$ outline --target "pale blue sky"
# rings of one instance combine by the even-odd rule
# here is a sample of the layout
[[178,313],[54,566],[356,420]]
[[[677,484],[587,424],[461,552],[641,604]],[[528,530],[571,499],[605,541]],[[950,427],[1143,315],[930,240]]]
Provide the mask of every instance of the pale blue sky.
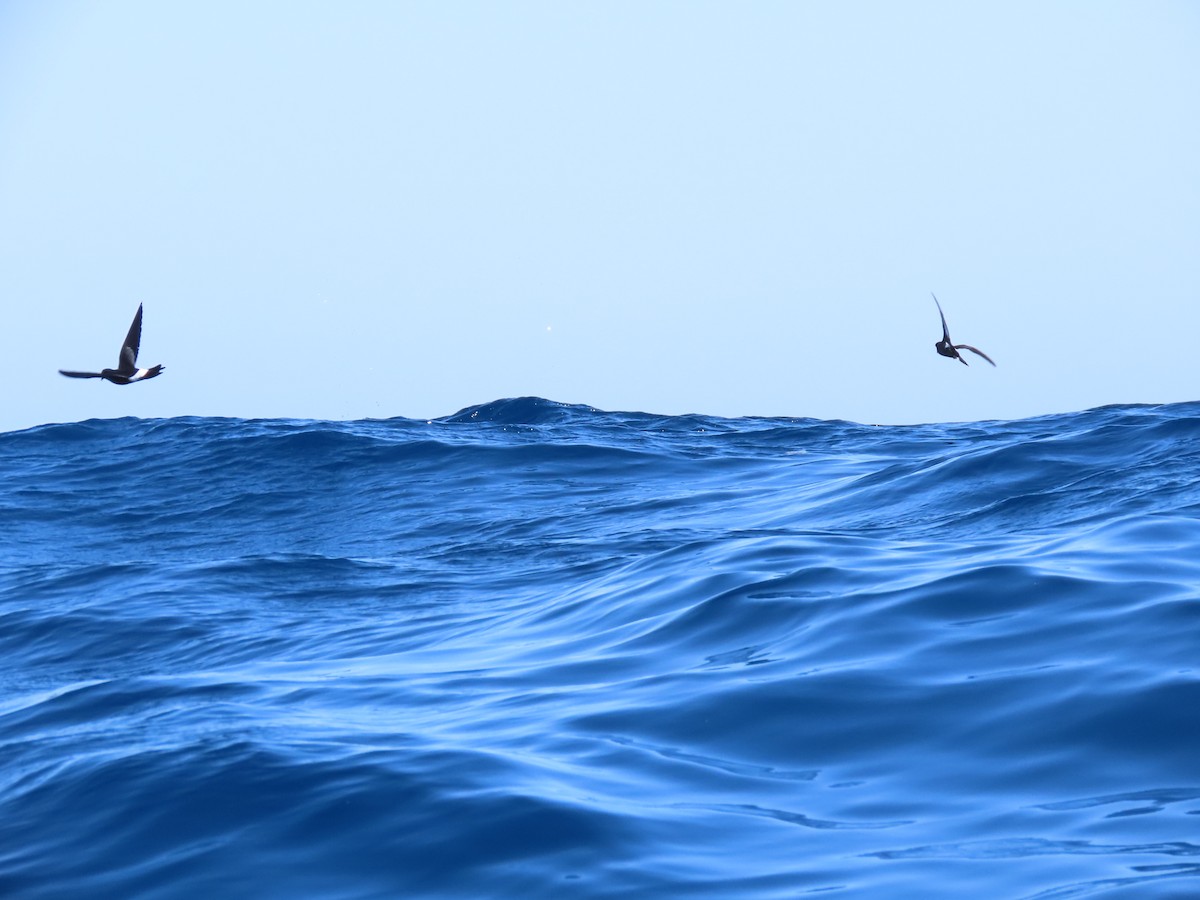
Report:
[[[1192,2],[576,2],[32,2],[0,4],[0,305],[10,365],[0,409],[0,429],[117,415],[342,418],[445,415],[473,403],[520,395],[649,412],[809,416],[886,423],[1021,417],[1115,403],[1200,399],[1200,4]],[[146,304],[141,364],[165,363],[163,377],[130,387],[64,379],[55,370],[111,367],[138,302]],[[1000,366],[960,365],[933,352],[940,329],[930,290],[942,300],[955,340],[984,348]]]

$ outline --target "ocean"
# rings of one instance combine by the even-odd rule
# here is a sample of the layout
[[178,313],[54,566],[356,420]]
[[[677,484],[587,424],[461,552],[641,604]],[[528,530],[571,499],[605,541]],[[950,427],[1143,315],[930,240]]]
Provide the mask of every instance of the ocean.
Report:
[[328,421],[203,418],[93,420],[0,433],[0,896],[7,898],[291,898],[496,897],[1200,898],[1200,404],[1117,406],[1017,421],[882,427],[811,419],[656,416],[522,398],[486,403],[437,420]]

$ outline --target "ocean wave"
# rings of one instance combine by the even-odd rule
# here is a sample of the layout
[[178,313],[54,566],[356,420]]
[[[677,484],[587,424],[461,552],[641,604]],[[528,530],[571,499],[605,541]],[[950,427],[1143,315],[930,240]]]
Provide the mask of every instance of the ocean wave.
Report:
[[0,648],[8,664],[0,675],[0,895],[18,897],[323,896],[788,896],[819,891],[843,896],[1184,897],[1200,891],[1195,834],[1200,798],[1194,750],[1200,745],[1200,404],[1121,406],[1013,422],[883,427],[805,419],[666,417],[516,397],[431,420],[98,419],[0,434]]

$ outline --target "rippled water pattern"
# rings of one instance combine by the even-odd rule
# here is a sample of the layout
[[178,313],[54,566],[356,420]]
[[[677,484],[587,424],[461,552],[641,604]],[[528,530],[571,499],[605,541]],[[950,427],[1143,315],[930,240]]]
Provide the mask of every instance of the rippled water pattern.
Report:
[[184,419],[90,421],[0,434],[0,897],[13,898],[331,897],[632,897],[1200,898],[1200,404],[1113,407],[1015,422],[887,428],[800,419],[727,419],[610,413],[530,398],[489,403],[434,422]]

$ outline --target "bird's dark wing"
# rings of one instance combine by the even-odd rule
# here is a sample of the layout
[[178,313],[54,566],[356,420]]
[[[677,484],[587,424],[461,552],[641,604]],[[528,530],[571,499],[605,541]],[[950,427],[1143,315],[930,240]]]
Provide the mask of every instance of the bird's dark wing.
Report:
[[142,305],[140,304],[121,349],[117,369],[120,374],[130,375],[136,372],[136,361],[139,349],[142,321]]
[[76,378],[99,378],[103,377],[100,373],[86,372],[59,370],[59,373],[67,377]]
[[935,299],[943,327],[943,341],[949,342],[950,338],[945,318],[940,306],[940,302],[937,301],[936,295],[931,292],[931,296]]
[[995,367],[996,365],[994,361],[986,354],[971,345],[961,344],[957,345],[954,345],[956,349],[966,349],[980,356]]

